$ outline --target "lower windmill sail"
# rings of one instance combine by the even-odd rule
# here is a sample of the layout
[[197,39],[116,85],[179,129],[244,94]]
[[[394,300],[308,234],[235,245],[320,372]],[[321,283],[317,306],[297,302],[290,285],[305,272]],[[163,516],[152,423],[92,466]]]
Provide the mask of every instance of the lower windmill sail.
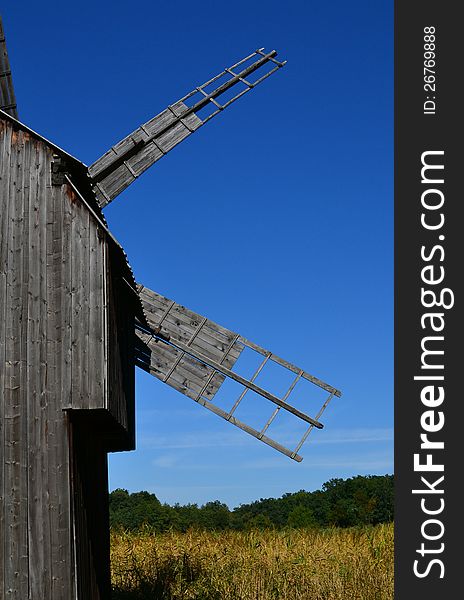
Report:
[[[148,321],[153,330],[157,330],[174,343],[179,342],[185,344],[192,353],[196,352],[229,368],[233,367],[243,348],[238,342],[239,336],[172,301],[140,285],[139,292]],[[138,341],[137,358],[138,365],[192,399],[196,400],[199,395],[211,401],[226,377],[173,345],[164,343],[156,338],[152,339],[152,335],[139,330],[137,334]],[[148,352],[143,350],[144,345],[149,347]]]
[[[332,398],[342,396],[340,391],[243,337],[139,284],[138,290],[150,329],[136,325],[135,361],[138,366],[182,393],[248,433],[298,462],[303,459],[298,453],[313,428],[322,429],[319,419]],[[268,429],[281,410],[286,411],[309,425],[294,449],[290,449],[266,435]],[[268,400],[273,406],[273,412],[259,431],[236,418],[235,413],[246,394],[251,391]],[[307,380],[328,394],[315,416],[311,417],[288,402],[289,398],[300,379]],[[292,381],[283,396],[277,396],[260,386],[255,381],[271,362],[276,363],[292,374]],[[243,390],[227,412],[214,403],[214,397],[227,377],[241,386]],[[259,364],[254,374],[248,379],[239,374],[234,368],[245,347],[261,356]]]

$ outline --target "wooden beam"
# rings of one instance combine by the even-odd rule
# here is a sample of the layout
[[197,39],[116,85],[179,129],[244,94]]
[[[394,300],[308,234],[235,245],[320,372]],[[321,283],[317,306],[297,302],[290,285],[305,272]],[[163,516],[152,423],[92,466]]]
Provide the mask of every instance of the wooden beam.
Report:
[[[327,384],[318,378],[304,371],[303,371],[301,375],[304,379],[333,394],[337,397],[341,397],[343,392]],[[271,360],[293,372],[296,374],[300,373],[300,368],[272,353]],[[243,337],[240,337],[240,342],[246,346],[265,356],[269,351],[263,348]]]
[[303,459],[301,456],[285,447],[274,440],[262,434],[250,426],[233,417],[229,417],[228,413],[212,403],[204,399],[198,400],[198,402],[203,406],[217,415],[230,422],[252,436],[275,449],[283,454],[300,463]]
[[323,429],[323,424],[314,419],[260,387],[221,364],[207,357],[197,350],[193,350],[188,346],[178,341],[172,342],[167,342],[164,340],[159,340],[159,343],[167,344],[179,349],[210,367],[243,385],[253,391],[267,399],[301,419],[311,424],[319,429]]

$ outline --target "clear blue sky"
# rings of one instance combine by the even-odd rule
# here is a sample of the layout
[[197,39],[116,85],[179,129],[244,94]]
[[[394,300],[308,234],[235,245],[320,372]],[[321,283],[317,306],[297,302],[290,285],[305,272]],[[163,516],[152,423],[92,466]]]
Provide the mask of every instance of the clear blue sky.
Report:
[[[379,1],[212,2],[82,1],[51,6],[27,0],[2,7],[21,120],[89,165],[123,136],[213,75],[260,46],[277,50],[288,65],[176,148],[113,202],[105,211],[111,230],[125,248],[138,281],[259,343],[343,391],[343,397],[332,402],[324,416],[325,430],[314,432],[303,448],[304,462],[294,463],[143,372],[137,372],[137,451],[110,457],[110,487],[153,491],[161,501],[187,503],[219,499],[232,506],[263,497],[276,497],[286,492],[317,489],[330,478],[393,472],[393,2]],[[291,441],[294,420],[280,422],[281,441]]]

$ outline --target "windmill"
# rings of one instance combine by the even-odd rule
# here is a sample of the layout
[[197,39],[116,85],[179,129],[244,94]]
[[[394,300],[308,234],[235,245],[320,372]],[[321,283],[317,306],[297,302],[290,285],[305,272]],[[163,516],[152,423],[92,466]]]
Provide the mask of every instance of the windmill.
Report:
[[[4,551],[0,561],[0,596],[34,599],[105,598],[109,595],[109,569],[107,453],[135,448],[134,370],[136,365],[227,421],[294,460],[301,461],[300,448],[312,430],[324,427],[319,419],[333,397],[342,395],[339,390],[242,336],[136,282],[125,252],[109,230],[102,210],[146,170],[186,138],[284,66],[275,52],[260,48],[201,85],[126,136],[89,167],[19,121],[3,27],[0,20],[0,266],[0,391],[0,441],[2,468],[0,472],[0,544]],[[269,436],[269,429],[282,410],[306,423],[306,430],[296,446],[291,449]],[[236,410],[245,398],[255,395],[268,400],[271,413],[259,430],[238,419]],[[290,398],[300,381],[307,381],[326,394],[312,417],[290,403]],[[261,375],[272,362],[291,375],[290,385],[280,396],[259,385]],[[224,381],[233,381],[241,387],[241,393],[226,410],[214,401]],[[245,376],[236,368],[244,351],[255,353],[260,359],[253,375]]]

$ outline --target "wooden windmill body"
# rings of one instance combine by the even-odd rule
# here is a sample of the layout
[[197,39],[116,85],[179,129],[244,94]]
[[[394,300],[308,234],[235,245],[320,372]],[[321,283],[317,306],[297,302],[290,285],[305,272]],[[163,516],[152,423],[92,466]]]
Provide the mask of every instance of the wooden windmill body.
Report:
[[[2,26],[0,21],[0,475],[0,598],[24,600],[99,600],[110,596],[107,453],[135,448],[135,413],[134,372],[137,365],[235,425],[295,460],[301,460],[299,450],[312,428],[322,428],[319,417],[338,390],[235,333],[137,283],[122,248],[109,231],[102,210],[138,176],[181,141],[285,64],[277,61],[275,51],[258,50],[188,94],[119,142],[89,168],[19,121]],[[309,428],[293,450],[268,437],[268,428],[282,409],[307,422]],[[247,392],[253,392],[272,402],[272,415],[259,431],[238,420],[234,413]],[[308,380],[329,394],[315,417],[310,417],[287,402],[300,378]],[[287,393],[279,397],[259,386],[256,379],[270,360],[295,374]],[[232,407],[227,411],[214,404],[214,398],[225,378],[236,380],[244,389]],[[233,369],[245,347],[263,356],[253,377],[245,378]],[[233,88],[238,88],[231,99],[220,105],[221,98]]]

